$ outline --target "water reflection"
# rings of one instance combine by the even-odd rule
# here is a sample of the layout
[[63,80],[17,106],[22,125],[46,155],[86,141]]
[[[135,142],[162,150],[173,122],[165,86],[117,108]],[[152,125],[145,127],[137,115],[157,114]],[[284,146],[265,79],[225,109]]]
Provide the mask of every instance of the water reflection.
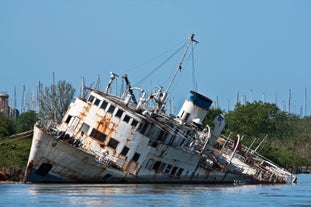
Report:
[[36,185],[30,185],[29,192],[33,195],[35,203],[46,203],[50,204],[61,198],[58,204],[65,205],[100,206],[101,205],[124,206],[152,206],[156,205],[165,206],[177,206],[200,205],[205,205],[209,203],[218,204],[223,201],[219,200],[219,197],[226,194],[230,195],[229,197],[237,196],[246,191],[253,191],[261,186],[250,185],[250,186],[214,185],[174,185],[162,184],[152,185],[134,184],[124,185],[82,184],[79,185],[57,184],[48,185],[44,184]]
[[243,185],[239,186],[227,185],[180,185],[164,184],[160,185],[142,184],[50,184],[0,184],[0,206],[21,206],[25,207],[32,206],[105,206],[105,205],[114,206],[264,206],[308,206],[311,202],[310,192],[306,189],[311,189],[311,175],[299,178],[299,183],[295,185]]

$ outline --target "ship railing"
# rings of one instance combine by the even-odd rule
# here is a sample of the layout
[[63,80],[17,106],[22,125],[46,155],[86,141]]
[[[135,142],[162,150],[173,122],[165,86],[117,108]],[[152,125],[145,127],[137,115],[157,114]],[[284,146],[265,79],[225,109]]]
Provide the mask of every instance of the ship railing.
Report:
[[95,161],[100,164],[104,166],[102,167],[109,167],[107,166],[117,165],[117,160],[119,160],[115,157],[111,155],[107,154],[100,154],[102,155],[98,155],[95,157]]
[[[241,151],[235,154],[235,158],[236,157],[247,162],[248,160],[244,158],[247,157],[248,157],[252,159],[252,161],[258,162],[262,162],[264,161],[270,164],[279,169],[282,169],[270,160],[257,152],[258,151],[252,150],[248,149],[250,148],[242,144],[241,147]],[[226,140],[222,147],[221,151],[230,154],[232,151],[228,145],[232,146],[234,145],[234,141],[230,138],[230,134],[228,137],[224,136],[221,137],[221,138]],[[286,172],[288,171],[282,170],[289,174],[292,174],[288,172]]]
[[[286,170],[274,163],[270,160],[257,152],[258,151],[252,150],[251,150],[247,147],[243,145],[241,145],[241,152],[235,154],[234,157],[235,157],[244,163],[252,168],[256,169],[257,173],[262,172],[263,175],[265,180],[274,179],[275,176],[278,180],[292,180],[296,181],[296,177],[292,174]],[[231,150],[229,146],[233,146],[234,145],[234,141],[229,138],[230,135],[227,137],[224,136],[220,138],[225,139],[225,141],[222,146],[220,151],[226,154],[232,154],[232,148]]]
[[40,121],[36,122],[36,126],[37,126],[49,134],[52,134],[53,135],[58,133],[57,124],[57,123],[52,120],[48,120],[44,121]]
[[[263,182],[270,182],[279,183],[288,182],[288,180],[291,179],[295,179],[295,176],[290,176],[286,174],[283,174],[278,171],[275,169],[263,168],[260,166],[255,165],[253,166],[249,166],[240,165],[236,163],[234,163],[234,165],[237,169],[237,171],[241,172],[244,174],[249,174],[247,175],[252,176],[256,179]],[[255,169],[255,174],[254,172]],[[290,181],[289,182],[293,182],[291,181]]]

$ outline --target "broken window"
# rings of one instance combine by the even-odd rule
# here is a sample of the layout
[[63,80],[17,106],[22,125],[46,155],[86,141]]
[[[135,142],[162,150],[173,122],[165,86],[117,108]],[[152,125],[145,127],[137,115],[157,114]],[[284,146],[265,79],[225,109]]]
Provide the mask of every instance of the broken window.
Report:
[[177,171],[176,176],[179,176],[177,177],[181,176],[182,173],[184,169],[183,168],[179,168],[178,173]]
[[129,150],[130,149],[126,146],[124,146],[120,154],[124,156],[126,156]]
[[164,172],[165,166],[166,168],[167,163],[163,163],[165,162],[161,163],[160,168],[159,166],[159,171]]
[[133,161],[137,162],[140,156],[140,154],[135,152],[135,153],[132,159]]
[[72,117],[71,115],[68,115],[65,121],[67,124],[69,123]]
[[149,159],[147,163],[145,168],[147,169],[151,169],[154,163],[154,159]]
[[174,166],[170,174],[171,175],[175,175],[176,171],[177,171],[178,167],[175,166],[175,168]]
[[164,141],[167,134],[165,131],[161,130],[160,134],[158,135],[157,140],[162,141]]
[[161,161],[156,161],[152,169],[155,169],[153,170],[158,171],[161,164]]
[[165,174],[169,174],[171,170],[171,169],[173,166],[169,164],[168,163],[167,167],[164,172]]
[[137,126],[138,122],[137,120],[133,119],[131,125],[131,126],[135,126],[133,127]]
[[100,141],[100,142],[104,142],[106,138],[106,137],[107,136],[96,129],[94,127],[90,135],[90,136]]
[[111,138],[110,139],[108,143],[108,146],[114,149],[116,149],[118,144],[119,144],[119,141],[115,140],[117,139]]
[[149,126],[148,122],[147,124],[146,122],[141,129],[140,132],[141,134],[145,134],[146,133]]
[[123,119],[124,122],[128,123],[130,119],[130,116],[126,115],[125,116]]

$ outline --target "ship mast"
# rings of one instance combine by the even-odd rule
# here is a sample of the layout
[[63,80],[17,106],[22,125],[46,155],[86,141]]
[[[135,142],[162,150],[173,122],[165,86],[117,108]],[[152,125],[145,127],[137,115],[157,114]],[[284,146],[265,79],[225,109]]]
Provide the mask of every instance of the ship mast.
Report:
[[194,44],[200,43],[194,39],[194,34],[193,34],[189,37],[189,41],[186,47],[185,51],[177,68],[172,79],[171,80],[167,88],[160,98],[161,99],[157,100],[158,106],[158,110],[161,110],[163,105],[164,104],[166,100],[168,95],[168,91],[169,91],[176,77],[178,72],[181,71],[183,63],[184,60],[186,56],[191,45],[194,43],[196,43]]

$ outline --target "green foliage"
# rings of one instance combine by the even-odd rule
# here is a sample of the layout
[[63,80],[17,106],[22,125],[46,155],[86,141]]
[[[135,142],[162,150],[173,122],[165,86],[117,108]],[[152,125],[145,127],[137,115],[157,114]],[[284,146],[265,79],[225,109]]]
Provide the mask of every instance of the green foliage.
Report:
[[16,131],[18,132],[22,132],[30,130],[32,130],[34,125],[38,120],[38,116],[36,112],[32,110],[24,113],[17,117],[16,124]]
[[2,113],[0,111],[0,137],[3,137],[11,135],[15,133],[15,125],[14,121],[9,118]]
[[261,153],[265,155],[264,156],[276,163],[284,167],[300,165],[306,165],[308,164],[307,160],[303,158],[304,157],[292,150],[288,149],[278,142],[274,143],[275,142],[268,142],[262,149]]
[[214,127],[214,123],[213,122],[215,117],[220,114],[224,114],[224,111],[218,108],[210,108],[208,111],[207,115],[206,116],[203,121],[204,126],[205,125],[208,124],[209,126],[213,128]]
[[11,181],[21,182],[23,178],[25,168],[27,164],[29,154],[32,140],[31,137],[26,137],[11,139],[13,138],[0,139],[0,171],[5,172],[3,173],[7,175],[5,179]]
[[15,140],[10,140],[9,138],[3,139],[5,140],[0,140],[0,169],[6,167],[19,167],[23,168],[26,166],[32,140],[31,137],[26,137],[21,139]]
[[259,102],[252,103],[246,103],[245,105],[237,104],[234,110],[226,114],[227,124],[227,129],[230,131],[237,131],[242,134],[250,136],[261,137],[265,136],[267,133],[269,137],[280,138],[284,138],[289,136],[292,134],[293,130],[292,126],[289,123],[289,119],[293,118],[282,111],[274,104]]
[[311,134],[311,116],[308,116],[301,119],[293,120],[292,119],[291,123],[294,127],[294,134]]
[[54,120],[58,122],[60,122],[74,96],[75,90],[70,83],[68,83],[65,81],[58,81],[57,85],[53,84],[49,87],[45,87],[41,97],[39,101],[40,105],[39,118],[41,120]]

